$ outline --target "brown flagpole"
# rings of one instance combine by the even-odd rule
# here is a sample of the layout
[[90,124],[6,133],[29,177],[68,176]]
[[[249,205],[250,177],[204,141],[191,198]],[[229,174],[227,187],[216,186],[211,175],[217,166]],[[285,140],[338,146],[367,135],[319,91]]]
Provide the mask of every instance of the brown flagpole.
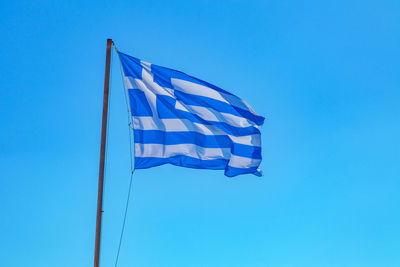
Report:
[[105,73],[104,88],[103,105],[102,122],[101,139],[100,156],[99,177],[98,188],[97,211],[96,225],[95,246],[94,263],[94,267],[98,267],[99,265],[100,250],[101,228],[102,217],[103,209],[102,211],[103,193],[104,170],[105,160],[106,137],[107,131],[107,120],[108,108],[109,90],[110,68],[111,52],[111,48],[113,43],[112,39],[107,39],[106,60]]

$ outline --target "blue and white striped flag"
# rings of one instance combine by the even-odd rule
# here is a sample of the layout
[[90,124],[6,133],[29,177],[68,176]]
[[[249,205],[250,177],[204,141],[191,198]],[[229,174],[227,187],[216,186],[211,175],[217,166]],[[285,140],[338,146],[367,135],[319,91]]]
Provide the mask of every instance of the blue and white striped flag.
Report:
[[230,177],[242,174],[251,173],[257,175],[261,175],[259,167],[261,160],[261,141],[260,128],[263,124],[264,118],[258,115],[247,103],[236,96],[213,85],[179,71],[148,63],[120,52],[118,52],[122,65],[124,78],[129,97],[131,111],[133,118],[135,153],[135,169],[143,169],[169,163],[174,165],[193,168],[225,170],[225,175]]

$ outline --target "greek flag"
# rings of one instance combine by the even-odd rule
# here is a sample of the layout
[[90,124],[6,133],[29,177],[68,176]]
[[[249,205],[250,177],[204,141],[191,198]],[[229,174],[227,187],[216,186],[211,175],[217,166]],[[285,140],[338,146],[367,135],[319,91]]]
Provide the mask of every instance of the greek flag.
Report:
[[264,118],[256,113],[247,103],[238,97],[218,87],[182,72],[146,62],[119,52],[118,53],[122,66],[125,85],[128,92],[131,112],[133,117],[135,160],[135,169],[144,169],[169,163],[174,165],[192,168],[205,169],[225,170],[225,175],[230,177],[242,174],[251,173],[260,176],[261,172],[259,168],[261,161],[261,136],[260,131]]

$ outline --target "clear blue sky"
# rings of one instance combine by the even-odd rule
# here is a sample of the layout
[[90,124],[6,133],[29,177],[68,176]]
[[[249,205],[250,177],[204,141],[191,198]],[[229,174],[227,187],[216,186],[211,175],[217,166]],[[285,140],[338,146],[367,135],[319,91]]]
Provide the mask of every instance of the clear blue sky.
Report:
[[[217,85],[242,97],[267,119],[262,130],[263,149],[262,179],[250,174],[227,179],[222,172],[164,166],[136,172],[119,266],[345,266],[400,266],[400,74],[400,5],[398,1],[359,1],[353,0],[323,1],[17,1],[1,1],[0,6],[0,209],[0,267],[29,266],[51,267],[91,266],[93,259],[102,99],[106,38],[113,38],[121,51],[150,62],[181,70]],[[126,112],[118,60],[114,57],[112,65],[110,129],[104,208],[102,266],[114,266],[129,178],[129,148]]]

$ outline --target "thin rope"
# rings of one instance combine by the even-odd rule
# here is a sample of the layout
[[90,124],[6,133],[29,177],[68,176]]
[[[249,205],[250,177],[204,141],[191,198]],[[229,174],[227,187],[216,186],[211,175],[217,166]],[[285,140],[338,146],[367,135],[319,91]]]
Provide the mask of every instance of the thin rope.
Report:
[[130,181],[128,191],[128,195],[127,197],[125,209],[123,222],[121,231],[119,243],[116,257],[115,266],[116,267],[117,267],[119,258],[120,251],[122,243],[123,236],[125,228],[126,220],[128,209],[131,192],[132,183],[133,181],[133,176],[134,172],[133,170],[131,174]]
[[[129,185],[128,189],[128,193],[126,202],[124,214],[122,226],[119,243],[117,251],[115,263],[115,267],[117,267],[123,238],[128,210],[133,180],[134,169],[133,164],[132,142],[132,136],[131,129],[133,132],[133,127],[131,113],[127,97],[127,90],[125,86],[122,64],[120,59],[121,77],[122,75],[123,87],[124,93],[127,110],[129,139],[129,145],[130,161],[131,173]],[[119,56],[117,48],[114,43],[114,47],[117,54],[119,58]]]
[[128,99],[128,91],[125,85],[124,74],[124,73],[121,61],[119,56],[117,47],[116,47],[114,43],[114,47],[119,59],[121,74],[122,79],[123,83],[123,88],[125,101],[127,110],[127,114],[129,130],[129,134],[130,150],[130,157],[131,163],[130,161],[131,171],[135,170],[134,169],[133,165],[132,146],[132,142],[131,129],[134,130],[133,125],[132,117]]

